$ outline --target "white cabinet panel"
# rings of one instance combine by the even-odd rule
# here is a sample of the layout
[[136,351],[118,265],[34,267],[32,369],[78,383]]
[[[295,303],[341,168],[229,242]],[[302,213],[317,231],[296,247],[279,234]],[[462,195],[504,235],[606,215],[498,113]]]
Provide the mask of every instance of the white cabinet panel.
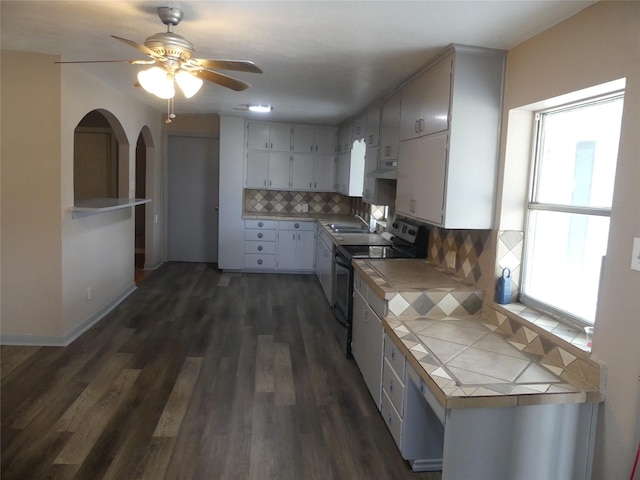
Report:
[[269,180],[268,184],[270,189],[282,190],[290,188],[290,171],[291,157],[289,153],[269,153]]
[[410,84],[402,91],[402,96],[400,130],[400,140],[405,140],[446,130],[449,125],[449,110],[451,87],[451,79],[452,57],[448,57],[429,69]]
[[268,188],[269,176],[269,153],[262,151],[248,151],[247,154],[246,173],[245,186],[248,188]]
[[293,152],[298,153],[335,154],[336,138],[336,133],[335,128],[331,127],[295,126],[293,128]]
[[365,382],[378,408],[380,408],[381,395],[382,373],[383,331],[381,320],[370,307],[359,291],[354,291],[353,314],[352,353]]
[[294,190],[313,190],[314,174],[314,159],[313,155],[299,155],[294,154],[291,166],[291,185]]
[[278,270],[293,271],[313,271],[315,259],[315,221],[278,221],[278,238],[277,245],[278,257],[277,266]]
[[381,137],[380,144],[381,148],[380,157],[381,162],[391,162],[397,160],[400,135],[400,119],[401,97],[401,91],[384,101],[382,106],[381,129]]
[[396,206],[397,212],[417,219],[440,225],[442,221],[447,155],[447,149],[448,135],[441,135],[422,137],[400,143],[400,159],[398,163],[398,172]]
[[254,123],[252,122],[248,124],[247,139],[247,148],[250,150],[260,150],[286,152],[290,151],[291,145],[291,127],[287,125],[260,123]]
[[380,137],[380,125],[381,105],[377,104],[369,109],[366,114],[366,122],[365,141],[368,149],[378,145]]

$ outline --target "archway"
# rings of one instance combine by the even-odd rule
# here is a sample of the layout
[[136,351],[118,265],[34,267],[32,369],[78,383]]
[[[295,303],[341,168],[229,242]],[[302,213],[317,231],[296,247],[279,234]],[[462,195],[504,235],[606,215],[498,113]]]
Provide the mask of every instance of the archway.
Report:
[[129,143],[123,128],[119,121],[110,111],[99,109],[88,113],[83,117],[74,130],[74,201],[95,198],[130,198],[129,183]]
[[[147,263],[147,255],[152,248],[153,226],[155,222],[152,205],[148,203],[135,206],[135,233],[134,242],[135,254],[134,258],[136,283],[142,281]],[[154,145],[152,136],[148,127],[144,126],[138,136],[135,153],[135,198],[149,198],[153,190],[153,171]]]

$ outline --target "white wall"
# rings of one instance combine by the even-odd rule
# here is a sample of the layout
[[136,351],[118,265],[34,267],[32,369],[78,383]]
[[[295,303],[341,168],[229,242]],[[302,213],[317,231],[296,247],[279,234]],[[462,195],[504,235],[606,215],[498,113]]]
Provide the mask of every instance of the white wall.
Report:
[[[156,146],[152,172],[155,193],[153,211],[162,219],[162,163],[161,115],[132,98],[112,88],[80,66],[61,66],[53,64],[57,57],[32,53],[2,51],[2,231],[2,321],[0,325],[3,341],[48,344],[63,344],[134,288],[134,224],[132,208],[80,218],[72,218],[70,209],[73,205],[73,152],[74,130],[80,120],[93,109],[106,109],[119,119],[128,140],[129,180],[134,181],[136,141],[143,127],[148,126]],[[151,235],[161,251],[162,226],[161,221],[153,227]],[[161,262],[161,253],[153,251],[151,257]],[[86,287],[92,288],[91,301],[86,298]],[[129,189],[132,197],[135,189],[132,182]]]
[[1,301],[0,326],[2,334],[53,336],[62,333],[62,312],[61,293],[62,275],[60,201],[60,79],[54,56],[2,51],[0,59],[1,67],[1,162],[2,178],[1,201]]
[[[85,322],[134,286],[134,225],[132,208],[99,214],[81,218],[72,218],[69,208],[73,205],[73,132],[80,120],[89,112],[96,109],[103,109],[112,113],[121,123],[129,143],[129,197],[134,197],[135,187],[133,182],[136,141],[143,127],[148,126],[157,146],[161,146],[161,117],[158,113],[116,90],[79,66],[67,65],[61,71],[61,100],[62,104],[61,127],[61,164],[62,168],[61,187],[63,298],[64,332],[69,332]],[[155,148],[156,155],[155,168],[160,172],[153,178],[162,178],[162,148]],[[156,197],[153,215],[161,212],[162,204]],[[89,286],[92,292],[91,300],[87,300],[86,290]]]
[[[511,50],[508,56],[505,98],[505,123],[510,110],[620,78],[626,76],[626,92],[607,256],[605,262],[594,336],[592,357],[605,363],[607,373],[605,401],[601,407],[597,435],[593,479],[625,479],[629,477],[640,435],[640,324],[638,294],[640,290],[640,272],[630,270],[633,237],[640,236],[640,2],[601,2],[587,9]],[[503,205],[518,203],[507,194],[502,196]],[[503,154],[501,170],[509,172]],[[512,215],[508,215],[508,228],[514,228]],[[503,153],[506,133],[509,126],[503,125]],[[500,190],[509,190],[503,184]]]

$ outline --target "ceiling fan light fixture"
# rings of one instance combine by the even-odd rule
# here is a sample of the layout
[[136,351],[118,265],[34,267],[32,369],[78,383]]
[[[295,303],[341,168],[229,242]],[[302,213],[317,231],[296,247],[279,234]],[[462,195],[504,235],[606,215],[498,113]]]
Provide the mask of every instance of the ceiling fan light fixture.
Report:
[[268,113],[272,111],[273,107],[270,105],[263,105],[260,104],[256,105],[249,105],[248,108],[249,111],[259,113]]
[[178,85],[184,94],[186,98],[190,98],[194,96],[199,90],[203,84],[203,80],[184,70],[180,70],[175,76],[175,80]]
[[163,69],[157,66],[149,69],[140,71],[137,76],[139,84],[147,91],[163,99],[169,99],[174,97],[175,93],[174,82],[172,76]]

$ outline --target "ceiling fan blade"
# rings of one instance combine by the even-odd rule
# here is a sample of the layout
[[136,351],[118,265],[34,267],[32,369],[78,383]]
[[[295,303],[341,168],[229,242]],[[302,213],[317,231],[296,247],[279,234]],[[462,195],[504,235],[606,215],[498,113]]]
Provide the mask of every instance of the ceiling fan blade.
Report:
[[85,61],[57,61],[53,63],[60,64],[78,64],[99,63],[119,63],[142,64],[152,64],[157,62],[154,60],[89,60]]
[[201,71],[192,72],[195,76],[231,89],[237,91],[241,91],[247,89],[250,85],[250,84],[220,73],[209,70],[203,70]]
[[135,48],[141,52],[147,55],[156,60],[165,60],[164,56],[158,54],[149,48],[144,45],[138,43],[124,38],[113,35],[111,37],[123,42]]
[[263,71],[251,61],[237,60],[207,59],[193,59],[194,62],[203,67],[209,69],[216,69],[237,71],[255,73],[263,73]]

